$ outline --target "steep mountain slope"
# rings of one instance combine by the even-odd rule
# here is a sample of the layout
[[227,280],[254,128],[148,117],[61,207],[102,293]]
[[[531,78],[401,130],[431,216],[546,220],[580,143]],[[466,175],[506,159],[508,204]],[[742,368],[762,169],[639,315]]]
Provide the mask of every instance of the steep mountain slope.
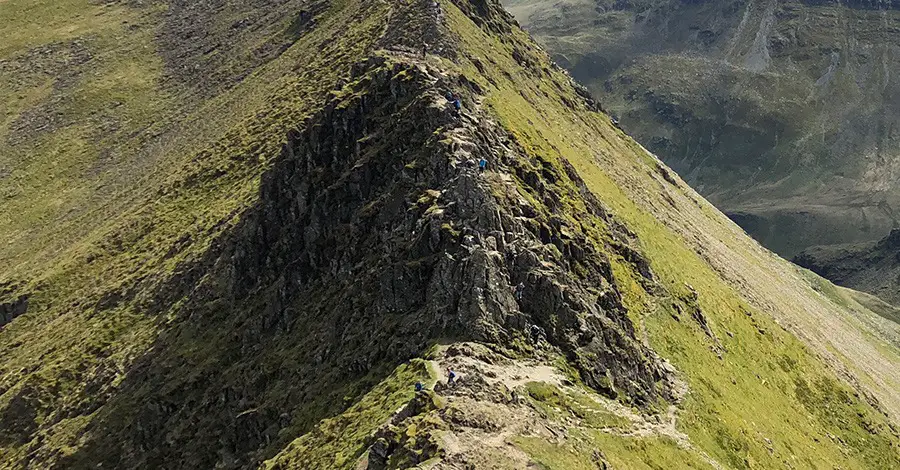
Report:
[[[172,153],[121,206],[109,207],[111,216],[80,219],[83,233],[59,231],[56,246],[26,236],[9,244],[2,302],[11,319],[0,332],[0,463],[7,468],[406,468],[418,465],[433,468],[645,468],[655,465],[704,468],[799,467],[890,468],[900,463],[897,432],[900,332],[845,292],[765,251],[648,153],[612,126],[607,116],[516,27],[496,2],[483,0],[374,2],[339,0],[317,4],[290,46],[236,82],[216,87],[200,84],[202,105],[180,122],[188,137],[172,136]],[[261,18],[296,15],[296,4],[248,5]],[[464,108],[458,117],[445,96],[459,93]],[[448,386],[447,367],[459,373],[459,384]],[[29,212],[8,212],[24,227]],[[174,6],[163,17],[184,16],[194,18]],[[217,132],[204,135],[204,117]],[[184,152],[187,137],[199,150]]]
[[[900,231],[894,229],[891,234],[878,242],[810,247],[793,258],[794,262],[817,273],[840,285],[872,293],[883,299],[896,305],[900,304],[900,259],[897,254],[900,250]],[[893,317],[900,319],[900,314]]]
[[611,0],[509,0],[506,4],[529,31],[553,53],[553,57],[589,88],[633,136],[643,143],[764,245],[789,258],[808,246],[878,240],[896,226],[898,145],[897,121],[900,116],[900,34],[900,6],[894,1],[788,1],[750,0],[715,2],[668,0],[615,1]]

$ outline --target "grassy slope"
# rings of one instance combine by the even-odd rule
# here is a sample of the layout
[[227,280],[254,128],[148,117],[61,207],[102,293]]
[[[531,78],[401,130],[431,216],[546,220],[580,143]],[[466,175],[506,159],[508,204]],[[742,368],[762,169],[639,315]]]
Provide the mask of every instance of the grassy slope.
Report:
[[[614,433],[571,427],[569,440],[556,444],[524,435],[512,440],[544,468],[595,468],[594,449],[601,449],[608,461],[622,468],[661,468],[677,460],[682,468],[710,468],[701,451],[728,468],[820,468],[827,465],[845,468],[888,468],[900,462],[896,432],[890,429],[890,419],[871,406],[824,362],[833,349],[885,399],[899,385],[891,370],[869,371],[859,369],[860,356],[852,356],[836,338],[846,332],[889,367],[898,365],[898,352],[877,333],[853,319],[846,309],[871,320],[872,313],[842,298],[839,304],[815,292],[788,264],[760,248],[718,212],[681,183],[677,189],[664,188],[653,157],[610,126],[604,116],[567,106],[563,101],[579,102],[565,76],[555,70],[541,80],[534,79],[551,69],[546,57],[533,49],[525,35],[517,31],[513,40],[502,41],[475,26],[458,9],[448,8],[450,27],[459,34],[467,57],[458,64],[443,61],[445,67],[459,71],[487,90],[485,105],[530,153],[557,166],[562,158],[576,166],[592,191],[636,232],[667,292],[661,295],[647,295],[624,260],[612,260],[621,286],[632,286],[627,299],[652,345],[681,371],[691,390],[679,410],[680,429],[688,435],[696,450],[685,450],[665,438],[623,437]],[[721,360],[715,353],[713,342],[686,316],[677,317],[671,304],[689,293],[686,283],[694,287],[723,349]],[[307,461],[324,458],[315,447],[296,445],[279,456],[279,461]],[[823,331],[808,322],[813,315],[836,316],[847,331]],[[777,324],[773,315],[784,321],[793,316],[808,330],[807,343]],[[770,279],[738,280],[722,268],[730,263],[733,270],[749,269],[769,272]],[[550,410],[566,406],[559,392],[537,392]],[[535,66],[524,69],[513,60],[513,49],[524,51]],[[869,373],[884,372],[886,382],[875,383]],[[716,243],[718,254],[703,250],[704,242]],[[886,402],[885,407],[896,414],[896,403]],[[350,461],[335,468],[353,468]],[[790,302],[803,301],[803,308]],[[660,210],[674,214],[662,217]],[[783,291],[791,291],[789,301]]]
[[407,364],[401,365],[386,379],[374,387],[345,412],[336,417],[323,420],[314,429],[293,441],[281,453],[266,464],[264,468],[354,468],[359,458],[366,450],[369,436],[379,427],[390,419],[393,413],[412,399],[415,393],[410,387],[411,383],[421,382],[429,388],[433,387],[435,380],[435,371],[430,370],[429,365],[424,361],[416,359]]
[[[153,30],[147,22],[153,13],[114,4],[107,6],[80,0],[67,0],[60,2],[7,0],[0,11],[0,32],[5,39],[0,51],[0,59],[7,59],[0,88],[0,98],[8,106],[0,124],[0,164],[9,176],[0,180],[2,236],[6,242],[0,249],[0,260],[12,269],[3,270],[6,276],[26,276],[41,268],[63,248],[84,235],[89,228],[73,214],[85,215],[102,202],[93,198],[112,182],[104,173],[114,169],[103,167],[101,151],[127,141],[126,135],[139,132],[164,115],[166,109],[175,105],[168,94],[159,87],[162,64],[152,51]],[[115,148],[113,158],[128,154],[130,148]],[[125,30],[128,24],[143,25],[134,31]],[[85,59],[90,66],[90,71],[83,69]]]
[[[204,253],[212,240],[238,222],[237,214],[253,202],[268,158],[278,155],[284,134],[310,114],[341,75],[369,49],[383,26],[385,5],[336,0],[317,26],[276,60],[261,67],[231,90],[207,100],[182,117],[174,107],[172,129],[164,142],[155,142],[153,166],[127,158],[110,165],[111,176],[95,177],[84,170],[97,158],[99,149],[110,147],[127,156],[136,140],[98,140],[82,147],[71,136],[91,130],[92,120],[79,125],[80,114],[73,114],[74,125],[45,136],[48,142],[2,150],[3,157],[16,164],[3,184],[24,188],[0,205],[4,217],[1,279],[21,285],[21,291],[31,293],[29,314],[6,326],[0,334],[0,349],[6,351],[0,368],[0,410],[23,391],[42,400],[36,423],[52,423],[42,437],[46,449],[56,449],[64,455],[72,451],[91,415],[66,416],[97,383],[118,383],[135,359],[145,352],[170,317],[150,314],[153,290]],[[147,32],[136,37],[122,35],[121,26],[134,12],[121,6],[89,7],[77,2],[63,5],[82,12],[72,18],[86,18],[84,25],[72,22],[73,35],[84,30],[91,43],[94,53],[115,63],[119,56],[144,64],[157,64],[152,43],[155,10],[145,17]],[[152,101],[161,107],[166,94],[157,71],[137,73],[158,88],[130,88],[116,76],[95,75],[111,82],[131,100]],[[88,78],[78,84],[97,100],[83,102],[87,115],[103,107],[110,95]],[[53,17],[59,13],[50,2],[29,5],[11,0],[3,5],[3,14],[17,11],[6,6],[27,5],[23,14]],[[0,453],[13,461],[29,452],[23,443],[3,441]],[[22,37],[39,37],[36,23],[19,25]],[[45,177],[60,187],[45,187]],[[357,26],[347,31],[344,26],[352,21]],[[143,55],[130,56],[132,46]],[[98,27],[94,14],[105,20]],[[136,129],[148,123],[135,122]]]
[[[651,343],[687,375],[691,390],[682,419],[687,432],[698,445],[723,462],[740,468],[750,461],[776,467],[801,451],[812,459],[861,468],[882,465],[897,458],[896,444],[887,439],[871,440],[865,428],[871,424],[884,427],[886,419],[859,400],[846,401],[854,393],[838,381],[805,345],[776,325],[733,286],[723,280],[685,238],[695,236],[699,228],[679,234],[659,221],[650,205],[661,199],[659,183],[653,179],[655,160],[615,130],[599,114],[573,113],[556,98],[572,91],[545,81],[538,83],[523,77],[512,62],[508,48],[459,22],[468,51],[475,57],[491,57],[498,61],[497,70],[511,71],[518,80],[509,81],[500,73],[490,76],[499,86],[488,86],[488,102],[501,121],[530,149],[546,158],[566,158],[577,168],[592,190],[637,233],[653,267],[673,296],[684,295],[686,282],[700,292],[700,303],[713,322],[715,331],[727,351],[719,361],[696,326],[674,320],[669,306],[644,297],[644,319]],[[743,258],[757,253],[742,253],[749,241],[705,202],[666,208],[699,218],[724,245]],[[843,439],[857,443],[859,452],[848,459],[837,444],[820,439],[840,420],[846,420]],[[807,286],[795,279],[786,280],[811,303],[823,304]],[[787,268],[786,263],[769,255],[764,268],[777,272]],[[764,436],[780,444],[773,453],[765,448]],[[889,396],[899,383],[889,382],[882,391]],[[888,350],[891,362],[897,364],[897,350]],[[756,264],[757,259],[742,259],[742,264]],[[538,53],[534,59],[545,61]],[[554,78],[563,83],[559,73]]]
[[[652,344],[683,371],[692,389],[682,413],[682,425],[698,447],[739,469],[746,460],[776,468],[793,454],[811,456],[850,468],[873,468],[896,452],[896,445],[864,432],[863,425],[883,430],[886,420],[857,397],[800,342],[773,323],[768,314],[807,315],[784,298],[770,294],[769,287],[748,284],[743,296],[708,264],[723,263],[722,259],[705,260],[697,254],[700,237],[721,238],[722,248],[741,262],[773,271],[795,297],[830,315],[842,315],[840,308],[818,296],[775,258],[763,252],[692,192],[680,188],[673,196],[683,224],[695,224],[702,229],[684,227],[658,213],[665,204],[655,174],[654,161],[608,125],[602,116],[562,105],[561,97],[578,102],[564,76],[553,70],[550,80],[536,81],[512,60],[510,46],[482,32],[450,6],[448,17],[470,55],[487,66],[483,74],[468,60],[461,61],[460,70],[488,90],[487,105],[529,151],[556,165],[562,157],[577,167],[594,192],[641,237],[644,251],[672,297],[685,295],[687,281],[700,292],[700,301],[727,351],[719,361],[703,333],[686,318],[675,322],[669,305],[635,287],[629,296],[633,316],[641,320]],[[267,156],[276,154],[285,130],[301,120],[346,67],[365,52],[381,23],[383,8],[337,1],[322,24],[279,59],[256,72],[234,90],[203,105],[189,117],[191,137],[169,143],[165,172],[148,172],[138,189],[124,198],[109,196],[115,206],[96,205],[99,215],[72,220],[81,231],[63,231],[47,245],[40,236],[23,237],[8,245],[6,277],[30,280],[26,287],[34,292],[32,312],[5,328],[0,336],[0,349],[9,352],[0,365],[0,409],[25,386],[40,390],[47,406],[38,421],[59,420],[42,435],[45,447],[65,454],[72,451],[89,416],[51,416],[54,408],[70,407],[90,381],[111,367],[114,382],[153,339],[164,317],[146,317],[129,301],[113,307],[94,307],[98,300],[110,294],[129,294],[137,285],[148,290],[179,270],[180,264],[202,253],[213,238],[236,221],[234,215],[252,200]],[[335,456],[333,448],[318,443],[335,443],[348,452],[341,465],[350,468],[359,449],[360,432],[345,434],[346,440],[335,440],[330,433],[351,429],[373,429],[406,397],[391,378],[345,414],[319,426],[284,452],[286,461],[324,462]],[[641,442],[605,435],[588,437],[609,452],[610,461],[655,459],[672,448],[668,442]],[[559,449],[530,447],[527,439],[519,444],[551,469]],[[7,211],[21,227],[34,227],[33,218],[40,211]],[[22,445],[6,445],[1,453],[15,460],[29,451]],[[888,365],[897,365],[896,350],[886,346],[880,353]],[[618,260],[622,285],[633,285],[630,269]],[[395,375],[404,383],[423,370],[402,368]],[[525,46],[529,58],[550,70],[545,57]],[[30,186],[45,171],[23,171]],[[317,50],[322,41],[336,37],[324,53]],[[515,43],[528,44],[523,33],[516,31]],[[776,443],[770,454],[762,436]],[[855,365],[857,357],[840,350]],[[393,389],[385,402],[378,398]],[[64,186],[80,187],[70,179]],[[353,20],[357,27],[343,28]]]

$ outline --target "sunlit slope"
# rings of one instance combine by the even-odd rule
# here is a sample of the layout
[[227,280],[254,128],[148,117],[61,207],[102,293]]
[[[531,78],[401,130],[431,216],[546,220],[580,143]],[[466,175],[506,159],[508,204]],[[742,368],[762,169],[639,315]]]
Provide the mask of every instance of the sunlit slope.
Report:
[[[259,176],[281,149],[285,133],[312,112],[351,64],[366,56],[383,28],[384,5],[349,2],[279,2],[249,6],[241,2],[218,2],[188,13],[189,7],[157,3],[36,2],[9,0],[0,7],[4,37],[22,38],[17,42],[3,42],[0,87],[5,114],[0,133],[0,239],[0,305],[18,305],[17,299],[27,299],[27,313],[0,328],[0,407],[3,417],[2,454],[8,467],[34,453],[26,444],[36,439],[49,443],[41,458],[59,458],[61,448],[76,446],[93,414],[171,318],[171,308],[191,280],[202,273],[192,268],[216,238],[233,226],[258,194]],[[228,76],[229,83],[203,83],[220,67],[243,72]],[[179,58],[167,58],[173,47],[168,40],[201,49]],[[263,63],[258,48],[270,42],[278,46]],[[209,63],[208,55],[219,53],[221,65]],[[297,20],[316,15],[315,26]],[[253,19],[266,24],[254,28]]]
[[[493,1],[443,1],[439,13],[426,1],[367,2],[346,0],[310,9],[313,20],[286,50],[233,85],[197,90],[198,107],[177,118],[166,156],[152,171],[125,171],[143,183],[128,197],[113,197],[77,232],[60,225],[54,244],[38,244],[42,231],[10,243],[2,302],[27,295],[28,310],[0,330],[0,468],[115,468],[361,468],[375,450],[393,452],[392,468],[408,468],[427,460],[436,468],[457,468],[466,461],[476,468],[595,468],[601,460],[633,468],[668,463],[727,468],[821,468],[890,468],[897,465],[898,330],[843,292],[766,252],[638,145],[615,128]],[[438,390],[454,361],[483,362],[484,374],[465,372],[460,390]],[[670,419],[673,426],[660,435],[627,432],[626,423]],[[448,88],[463,93],[463,117],[455,119],[444,96]],[[521,300],[514,297],[513,275],[530,283]],[[489,170],[479,173],[467,159],[489,157]],[[595,402],[626,413],[582,412]],[[529,326],[539,322],[547,337],[536,342]],[[415,396],[415,381],[435,390]],[[244,13],[220,19],[229,29]],[[250,12],[279,12],[274,4]],[[423,37],[431,48],[421,57]]]
[[[876,396],[894,421],[900,412],[898,362],[898,326],[871,313],[858,303],[835,293],[827,282],[802,274],[797,268],[761,247],[636,143],[611,126],[602,114],[575,112],[561,104],[574,96],[554,89],[553,82],[533,80],[525,71],[506,82],[502,72],[490,77],[498,86],[485,83],[487,102],[500,121],[523,141],[524,146],[551,159],[564,158],[576,167],[589,188],[636,232],[652,265],[673,298],[690,296],[691,286],[699,292],[699,303],[711,319],[717,337],[731,351],[722,362],[694,335],[683,337],[684,326],[673,320],[666,301],[638,295],[633,299],[647,329],[650,343],[668,353],[676,365],[693,371],[698,397],[707,392],[735,413],[736,422],[752,422],[758,415],[771,415],[771,397],[748,406],[744,399],[785,392],[788,399],[803,399],[797,386],[805,380],[789,379],[797,353],[811,362],[822,361],[839,370],[847,369]],[[508,57],[498,68],[518,69],[510,54],[496,54],[505,47],[473,36],[466,43],[473,58]],[[525,70],[553,70],[554,77],[560,74],[542,58]],[[714,434],[719,418],[710,418],[703,433]],[[786,329],[765,320],[767,326],[753,326],[767,315]],[[697,407],[699,425],[710,402]],[[831,393],[823,388],[818,392],[821,399]],[[704,382],[718,376],[719,385]],[[793,413],[793,405],[787,405],[782,412]]]
[[[725,468],[820,468],[824,466],[875,468],[895,466],[898,458],[895,425],[897,413],[897,325],[884,320],[819,278],[802,272],[758,245],[637,144],[610,125],[608,118],[587,109],[569,82],[520,32],[513,32],[514,41],[497,33],[492,23],[469,9],[480,27],[451,9],[449,26],[460,38],[465,59],[458,64],[443,59],[438,64],[475,81],[484,92],[482,106],[513,136],[527,156],[550,167],[574,165],[587,188],[636,234],[662,289],[647,291],[642,277],[626,259],[611,257],[618,285],[625,287],[629,313],[648,342],[681,371],[690,388],[678,412],[678,428],[687,434],[693,447],[683,456],[671,440],[618,436],[614,426],[598,434],[580,420],[562,420],[571,438],[523,436],[505,438],[534,461],[548,468],[594,468],[600,450],[604,460],[635,469],[658,463]],[[487,468],[518,468],[516,452],[458,449],[462,439],[445,449],[429,447],[445,433],[462,433],[473,424],[459,415],[511,430],[516,427],[480,408],[470,409],[446,390],[447,403],[424,407],[420,414],[389,429],[400,434],[404,455],[443,456],[451,463],[467,457]],[[274,467],[354,468],[370,442],[337,432],[332,420],[297,440],[269,463]],[[591,216],[578,212],[579,201],[549,199],[541,188],[565,188],[574,181],[548,179],[530,183],[511,177],[543,210],[590,225]],[[552,385],[546,393],[533,388],[528,394],[540,406],[578,416],[585,415]],[[335,455],[316,447],[327,435],[357,450]],[[695,298],[709,331],[683,310]],[[502,188],[505,175],[488,175],[489,183]],[[360,408],[345,416],[355,424]]]
[[[0,260],[7,283],[33,282],[62,261],[86,252],[81,242],[109,230],[127,213],[148,208],[147,203],[160,198],[159,188],[168,179],[214,179],[239,166],[241,171],[256,171],[268,137],[284,133],[273,124],[293,113],[299,116],[311,97],[321,97],[335,78],[320,81],[297,63],[312,63],[325,58],[307,51],[308,58],[298,62],[300,47],[278,60],[289,46],[302,37],[311,43],[328,36],[311,34],[312,16],[329,8],[330,2],[292,0],[261,2],[257,6],[226,0],[211,2],[201,7],[176,2],[5,1],[0,11],[0,32],[5,37],[0,52],[0,100],[5,104],[0,129]],[[260,113],[271,116],[266,122],[245,120]],[[338,52],[327,60],[339,63],[347,57]],[[197,178],[204,171],[215,178]],[[241,196],[228,189],[236,202]]]

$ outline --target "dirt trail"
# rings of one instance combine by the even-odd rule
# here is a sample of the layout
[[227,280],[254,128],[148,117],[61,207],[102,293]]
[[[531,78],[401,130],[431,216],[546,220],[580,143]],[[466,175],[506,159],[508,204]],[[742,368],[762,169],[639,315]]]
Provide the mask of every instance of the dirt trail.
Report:
[[[528,400],[523,386],[530,382],[541,382],[553,385],[568,394],[585,394],[584,390],[571,384],[558,369],[536,360],[513,360],[498,355],[477,344],[463,343],[438,347],[430,364],[437,372],[436,392],[446,401],[448,407],[462,411],[467,417],[464,424],[445,436],[443,444],[447,457],[440,463],[428,468],[443,469],[467,468],[456,463],[489,461],[488,455],[494,452],[501,452],[521,466],[514,468],[528,468],[529,457],[512,445],[512,439],[518,436],[541,436],[549,441],[558,442],[566,437],[569,429],[582,426],[581,420],[575,416],[558,423],[539,412]],[[672,404],[664,415],[643,415],[619,402],[588,393],[589,397],[608,413],[624,419],[629,423],[626,428],[604,428],[602,432],[634,439],[661,437],[671,439],[681,448],[696,453],[716,470],[725,468],[708,454],[692,444],[690,438],[677,427],[677,407]],[[509,397],[500,403],[486,391],[499,389],[508,391]],[[457,383],[453,386],[447,385],[447,370],[452,370],[457,376]],[[600,414],[604,412],[578,404],[579,412]]]

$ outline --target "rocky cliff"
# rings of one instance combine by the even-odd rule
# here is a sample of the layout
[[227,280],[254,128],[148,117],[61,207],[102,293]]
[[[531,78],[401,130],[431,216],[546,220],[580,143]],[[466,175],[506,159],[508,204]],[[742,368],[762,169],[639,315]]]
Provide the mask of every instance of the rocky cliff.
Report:
[[900,260],[897,255],[900,250],[900,231],[895,229],[885,238],[876,242],[853,244],[818,246],[808,248],[793,258],[794,262],[840,285],[871,293],[895,305],[900,304],[900,290],[898,290],[898,279],[900,279]]
[[784,256],[792,256],[808,246],[871,241],[884,237],[896,224],[897,193],[890,181],[895,180],[898,106],[898,31],[900,16],[896,2],[743,1],[733,2],[643,1],[570,1],[510,0],[507,4],[525,26],[553,53],[553,57],[589,87],[626,129],[763,244]]
[[[415,468],[592,468],[641,464],[739,468],[831,464],[854,469],[897,464],[898,329],[852,299],[822,296],[822,285],[756,245],[652,155],[618,131],[589,95],[549,60],[494,0],[314,3],[302,21],[283,24],[293,36],[281,52],[260,62],[213,62],[254,69],[240,79],[197,86],[214,96],[193,115],[222,125],[220,132],[185,136],[172,129],[170,153],[114,218],[81,227],[89,234],[50,256],[23,241],[4,253],[12,267],[3,272],[0,380],[0,465],[4,468]],[[260,4],[247,21],[297,13],[287,2]],[[161,25],[183,23],[197,11],[171,8]],[[447,93],[458,95],[463,109],[456,113]]]

